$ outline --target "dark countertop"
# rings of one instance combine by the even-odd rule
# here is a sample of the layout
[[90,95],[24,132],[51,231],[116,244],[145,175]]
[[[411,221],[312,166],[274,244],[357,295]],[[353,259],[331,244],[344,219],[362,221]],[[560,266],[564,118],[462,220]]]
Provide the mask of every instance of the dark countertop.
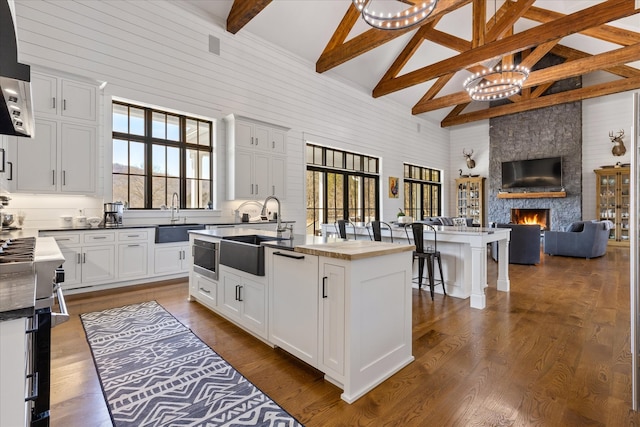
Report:
[[[285,250],[293,251],[297,246],[319,244],[343,240],[338,238],[298,234],[294,234],[293,238],[267,241],[260,243],[264,246]],[[254,234],[277,237],[277,232],[250,228],[250,223],[245,227],[226,228],[209,230],[193,230],[189,232],[192,234],[201,235],[216,238]],[[284,232],[283,235],[288,237],[290,232]]]
[[[116,227],[107,227],[101,226],[93,227],[89,226],[79,227],[65,227],[67,228],[60,227],[42,228],[38,230],[44,232],[69,231],[85,231],[108,230],[116,230],[138,228],[154,228],[159,225],[168,226],[172,224],[132,224],[130,225],[123,225]],[[269,221],[251,223],[236,222],[218,223],[186,223],[191,225],[195,224],[207,226],[250,226],[253,224],[277,224],[276,220],[271,220]],[[282,221],[282,223],[295,223],[295,221]],[[185,225],[183,224],[174,224],[177,225]]]

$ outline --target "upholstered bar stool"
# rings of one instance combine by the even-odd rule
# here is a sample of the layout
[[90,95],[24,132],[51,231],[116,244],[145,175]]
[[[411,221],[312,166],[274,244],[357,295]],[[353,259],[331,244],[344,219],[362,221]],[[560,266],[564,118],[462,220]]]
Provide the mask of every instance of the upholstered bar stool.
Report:
[[[405,231],[409,242],[414,244],[416,248],[413,253],[414,259],[418,259],[418,281],[419,289],[421,289],[425,263],[427,268],[431,298],[434,299],[434,288],[436,284],[442,284],[444,296],[446,294],[446,290],[444,282],[444,278],[440,251],[437,250],[437,230],[432,226],[428,224],[418,223],[414,223],[405,225]],[[433,246],[425,247],[424,240],[424,232],[425,228],[434,233]],[[435,269],[435,265],[436,259],[439,267],[440,279],[436,280],[434,275]],[[408,232],[411,227],[412,233]]]
[[369,225],[371,225],[366,227],[369,234],[371,240],[378,241],[382,241],[382,236],[381,231],[383,226],[389,230],[390,240],[393,244],[393,235],[391,226],[386,222],[375,220],[377,221],[371,221]]

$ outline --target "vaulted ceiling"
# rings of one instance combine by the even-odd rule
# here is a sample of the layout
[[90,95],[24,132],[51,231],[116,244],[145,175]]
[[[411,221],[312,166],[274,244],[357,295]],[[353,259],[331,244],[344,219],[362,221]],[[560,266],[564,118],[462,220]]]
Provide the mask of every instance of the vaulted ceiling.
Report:
[[[440,0],[430,17],[417,27],[402,30],[386,31],[367,27],[350,0],[219,0],[215,1],[187,0],[195,10],[221,22],[230,33],[248,31],[294,54],[315,62],[315,72],[334,76],[368,92],[375,98],[388,97],[411,108],[411,113],[439,121],[442,127],[452,126],[552,105],[583,100],[640,88],[640,14],[640,0]],[[500,61],[521,63],[532,70],[521,93],[510,97],[507,103],[473,102],[462,88],[462,82],[472,73],[482,70]],[[582,76],[582,85],[562,92],[552,90],[555,81]],[[555,55],[556,62],[540,61],[549,54]],[[411,3],[418,0],[402,0]]]

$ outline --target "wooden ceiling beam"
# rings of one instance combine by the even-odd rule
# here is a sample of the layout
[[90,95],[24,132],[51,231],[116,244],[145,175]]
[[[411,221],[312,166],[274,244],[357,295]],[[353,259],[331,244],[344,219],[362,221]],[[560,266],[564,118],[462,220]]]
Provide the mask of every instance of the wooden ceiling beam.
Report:
[[492,42],[453,57],[408,73],[391,80],[379,83],[373,91],[373,96],[378,97],[422,83],[449,73],[459,71],[488,59],[534,47],[541,43],[559,39],[568,35],[624,17],[633,15],[640,12],[640,9],[636,10],[633,3],[626,0],[609,0],[548,23],[539,26],[500,40]]
[[[532,72],[525,83],[524,87],[532,87],[576,76],[614,66],[628,62],[629,58],[638,57],[640,54],[640,43],[635,45],[622,48],[609,52],[579,59]],[[412,114],[418,114],[436,110],[458,104],[469,102],[469,95],[464,91],[455,93],[416,104],[412,109]]]
[[340,23],[334,32],[329,42],[325,48],[323,54],[343,44],[360,16],[360,13],[352,2]]
[[513,25],[522,17],[535,1],[536,0],[518,0],[515,4],[511,1],[506,1],[496,13],[493,19],[496,21],[496,25],[488,25],[489,30],[485,37],[487,41],[493,41],[503,38],[507,33],[513,29]]
[[472,7],[472,47],[474,48],[482,45],[485,43],[486,23],[486,0],[474,0]]
[[234,0],[232,7],[227,18],[226,26],[227,31],[233,34],[235,34],[247,24],[252,19],[263,10],[266,6],[270,4],[272,0]]
[[[412,28],[391,31],[389,30],[370,29],[338,46],[323,52],[316,63],[316,72],[321,73],[329,70],[400,36],[416,29]],[[430,22],[443,16],[471,2],[473,0],[439,0],[437,5],[433,12],[421,25],[425,25]]]
[[[561,45],[557,45],[551,49],[551,53],[560,57],[571,60],[586,58],[593,56],[585,52],[581,51]],[[640,76],[640,70],[636,68],[625,65],[616,65],[602,69],[602,70],[621,77],[635,77]]]
[[521,102],[493,107],[486,109],[458,115],[454,117],[444,119],[441,123],[441,127],[448,127],[492,118],[546,107],[561,104],[589,99],[637,89],[640,88],[640,77],[636,77],[609,82],[569,91],[561,92],[555,94],[542,97],[529,99]]

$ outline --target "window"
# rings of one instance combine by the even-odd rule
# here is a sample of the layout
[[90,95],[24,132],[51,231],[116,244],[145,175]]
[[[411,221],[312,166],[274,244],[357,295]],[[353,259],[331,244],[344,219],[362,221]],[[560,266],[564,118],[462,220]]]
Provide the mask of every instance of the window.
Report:
[[441,171],[434,169],[411,165],[404,163],[404,209],[406,214],[418,220],[424,219],[428,217],[432,217],[441,216],[442,208],[441,192],[442,188],[441,181]]
[[379,218],[379,159],[372,157],[319,146],[307,143],[306,151],[307,173],[306,183],[307,189],[307,233],[317,235],[321,233],[321,223],[333,223],[339,219],[347,218],[355,222],[367,222]]
[[212,199],[212,122],[125,103],[113,102],[113,166],[112,170],[113,200],[126,202],[130,209],[151,209],[170,205],[173,193],[179,194],[180,208],[205,208]]

